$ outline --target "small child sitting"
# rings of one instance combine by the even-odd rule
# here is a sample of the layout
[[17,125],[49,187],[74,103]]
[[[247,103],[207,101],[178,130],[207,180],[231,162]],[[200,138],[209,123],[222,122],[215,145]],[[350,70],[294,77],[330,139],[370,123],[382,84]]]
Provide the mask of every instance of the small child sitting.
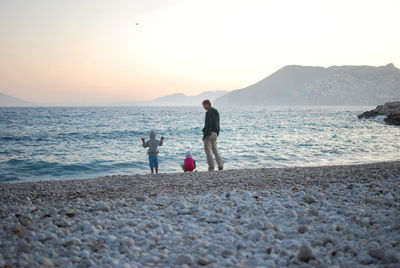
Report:
[[196,167],[196,161],[194,160],[190,151],[189,151],[187,152],[186,153],[186,157],[183,164],[181,166],[184,171],[185,172],[189,172],[193,171]]

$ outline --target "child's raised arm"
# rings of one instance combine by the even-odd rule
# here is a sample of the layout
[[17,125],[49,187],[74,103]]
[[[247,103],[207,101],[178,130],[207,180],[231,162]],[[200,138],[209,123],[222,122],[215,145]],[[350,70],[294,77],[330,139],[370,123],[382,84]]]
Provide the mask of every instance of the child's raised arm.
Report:
[[142,146],[145,148],[147,148],[149,146],[148,143],[145,142],[145,138],[141,138],[142,142]]
[[163,135],[160,140],[159,146],[162,146],[163,145],[163,141],[165,137]]

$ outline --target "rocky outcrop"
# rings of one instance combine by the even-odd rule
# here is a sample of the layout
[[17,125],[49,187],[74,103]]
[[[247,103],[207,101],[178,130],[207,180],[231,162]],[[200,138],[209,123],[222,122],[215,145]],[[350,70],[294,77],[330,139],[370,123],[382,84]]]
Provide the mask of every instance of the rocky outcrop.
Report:
[[368,111],[358,115],[359,120],[360,119],[365,118],[365,119],[377,117],[375,116],[385,116],[385,117],[384,121],[389,124],[394,125],[400,125],[400,101],[397,102],[389,102],[382,105],[377,106],[375,109]]

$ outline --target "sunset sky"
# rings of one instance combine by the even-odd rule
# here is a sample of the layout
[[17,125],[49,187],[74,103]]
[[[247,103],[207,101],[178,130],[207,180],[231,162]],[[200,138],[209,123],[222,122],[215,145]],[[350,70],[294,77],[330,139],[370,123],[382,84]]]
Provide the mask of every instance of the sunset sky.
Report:
[[311,66],[354,65],[365,65],[380,66],[391,63],[400,68],[400,0],[392,0],[210,0],[70,0],[66,1],[44,0],[0,0],[0,92],[29,101],[52,104],[89,104],[148,100],[178,92],[192,95],[211,90],[232,90],[242,88],[257,82],[286,65],[294,64]]

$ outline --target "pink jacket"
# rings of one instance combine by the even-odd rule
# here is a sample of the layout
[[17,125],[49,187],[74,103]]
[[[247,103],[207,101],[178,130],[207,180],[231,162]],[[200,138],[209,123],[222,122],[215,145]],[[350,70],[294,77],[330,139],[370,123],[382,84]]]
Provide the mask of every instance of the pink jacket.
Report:
[[195,168],[195,160],[192,158],[188,157],[187,159],[186,157],[184,161],[185,165],[185,170],[188,171],[193,171]]

